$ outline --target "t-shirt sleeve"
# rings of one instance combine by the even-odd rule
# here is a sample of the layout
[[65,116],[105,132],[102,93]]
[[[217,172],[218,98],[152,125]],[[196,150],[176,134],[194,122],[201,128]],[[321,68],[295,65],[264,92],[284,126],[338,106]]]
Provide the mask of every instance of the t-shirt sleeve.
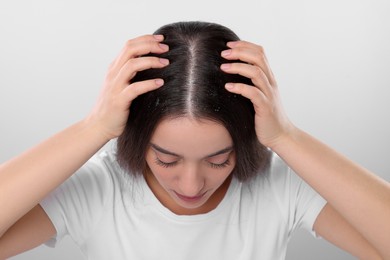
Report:
[[290,210],[291,227],[292,231],[298,228],[302,228],[310,232],[313,236],[318,237],[313,228],[316,220],[323,208],[327,204],[326,200],[322,197],[310,186],[299,177],[296,173],[289,169],[290,189],[290,200],[293,206]]
[[275,177],[271,177],[278,179],[274,182],[277,187],[274,189],[277,191],[281,208],[287,217],[287,222],[290,235],[296,228],[302,228],[308,231],[317,238],[317,235],[313,229],[315,221],[323,208],[327,204],[326,200],[322,197],[311,187],[303,180],[278,157],[276,157],[274,163],[279,166],[275,166],[276,171],[271,174]]
[[40,204],[52,222],[56,230],[56,235],[45,244],[53,248],[60,239],[69,234],[78,245],[83,242],[96,224],[103,210],[112,188],[110,176],[102,163],[92,158],[73,175],[44,199]]

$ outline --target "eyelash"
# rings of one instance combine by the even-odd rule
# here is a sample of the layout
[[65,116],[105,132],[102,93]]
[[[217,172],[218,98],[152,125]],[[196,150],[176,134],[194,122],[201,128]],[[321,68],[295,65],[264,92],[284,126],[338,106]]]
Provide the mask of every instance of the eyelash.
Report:
[[209,162],[209,164],[212,168],[217,169],[225,168],[226,167],[230,165],[230,161],[228,158],[226,161],[220,164],[217,164]]
[[[217,164],[209,162],[208,163],[210,167],[216,169],[220,169],[226,167],[230,165],[230,161],[228,158],[226,161],[220,164]],[[174,162],[167,163],[160,160],[161,159],[156,158],[155,160],[156,164],[165,168],[167,168],[175,166],[177,163],[176,161]]]
[[178,163],[177,162],[173,162],[169,163],[164,162],[157,158],[156,157],[155,161],[157,165],[167,168],[174,166]]

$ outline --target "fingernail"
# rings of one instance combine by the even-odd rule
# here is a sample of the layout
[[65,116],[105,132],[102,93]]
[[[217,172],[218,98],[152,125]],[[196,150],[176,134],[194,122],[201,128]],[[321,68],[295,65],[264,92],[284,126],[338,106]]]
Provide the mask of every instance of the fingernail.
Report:
[[153,36],[156,40],[160,41],[164,39],[164,36],[162,35],[153,35]]
[[155,81],[156,85],[161,86],[164,84],[164,80],[160,79],[156,79]]
[[230,49],[222,51],[221,55],[223,56],[227,56],[231,54],[232,50]]
[[236,41],[230,41],[232,42],[229,42],[228,41],[227,46],[232,48],[232,47],[236,46],[238,42]]
[[223,64],[221,66],[222,71],[223,70],[228,70],[231,66],[231,64],[227,63]]
[[168,65],[169,64],[169,60],[164,58],[161,58],[159,59],[160,63],[161,63],[165,65]]
[[225,86],[225,88],[230,90],[234,88],[234,84],[232,83],[226,83]]
[[166,51],[169,50],[169,49],[168,45],[165,44],[161,44],[160,42],[159,46],[162,50]]

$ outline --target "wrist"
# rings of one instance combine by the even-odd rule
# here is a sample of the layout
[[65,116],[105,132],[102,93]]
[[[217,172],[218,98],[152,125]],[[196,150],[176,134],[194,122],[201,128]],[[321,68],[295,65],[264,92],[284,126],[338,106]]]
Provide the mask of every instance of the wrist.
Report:
[[93,136],[97,139],[102,143],[104,144],[108,142],[112,139],[116,137],[107,132],[103,126],[99,123],[99,120],[97,120],[93,117],[92,116],[88,116],[81,121],[80,124],[83,129],[88,132],[89,135]]
[[277,153],[281,153],[284,149],[288,148],[291,144],[296,143],[299,138],[301,131],[300,129],[291,124],[290,126],[286,128],[287,130],[283,132],[284,133],[280,135],[267,145],[271,150]]

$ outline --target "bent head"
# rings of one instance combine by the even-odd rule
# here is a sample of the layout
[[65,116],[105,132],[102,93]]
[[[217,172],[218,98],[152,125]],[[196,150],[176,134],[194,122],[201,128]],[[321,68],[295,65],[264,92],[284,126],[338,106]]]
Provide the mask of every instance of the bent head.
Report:
[[[226,49],[226,42],[239,40],[236,34],[226,27],[214,23],[198,22],[180,22],[161,27],[154,33],[164,35],[164,43],[169,45],[169,51],[160,55],[154,55],[170,59],[170,65],[162,69],[150,69],[138,73],[132,82],[156,78],[163,78],[165,83],[161,88],[147,93],[136,98],[131,105],[129,119],[125,130],[122,135],[118,138],[117,155],[120,165],[132,174],[142,174],[149,168],[154,169],[150,162],[156,163],[160,160],[160,166],[174,161],[178,158],[206,158],[211,165],[223,165],[225,159],[229,161],[227,176],[231,174],[240,180],[245,181],[265,170],[269,163],[270,154],[268,150],[258,142],[254,127],[254,111],[252,103],[244,97],[228,92],[223,86],[228,82],[239,82],[252,85],[250,80],[242,76],[224,73],[220,68],[221,63],[234,62],[238,61],[227,61],[221,57],[221,52]],[[170,125],[177,129],[181,129],[183,136],[178,133],[166,140],[159,130]],[[208,156],[227,148],[232,148],[228,152],[214,158]],[[187,152],[195,152],[194,144],[202,144],[202,150],[192,154]],[[171,152],[180,157],[166,157],[162,150]],[[211,126],[217,131],[218,135],[213,135],[206,130]],[[190,142],[184,142],[181,138],[187,133],[192,133],[193,137],[186,135]],[[184,194],[190,196],[199,195],[194,187],[194,191]],[[160,156],[151,160],[149,156],[152,152]],[[224,141],[218,144],[221,135]],[[180,124],[184,126],[185,122],[189,123],[182,129]],[[181,147],[174,146],[173,143],[181,145]],[[177,142],[173,139],[177,135]],[[164,169],[169,170],[169,166]]]
[[[232,139],[226,128],[219,123],[213,121],[194,119],[190,117],[180,117],[172,119],[166,119],[159,123],[152,136],[150,143],[150,147],[146,153],[146,161],[150,171],[145,174],[146,179],[149,185],[157,197],[169,208],[173,210],[188,209],[198,209],[206,203],[212,197],[221,199],[228,186],[230,179],[229,177],[235,165],[235,153]],[[202,212],[206,212],[217,206],[209,203],[202,208]],[[177,205],[182,206],[178,209]]]

